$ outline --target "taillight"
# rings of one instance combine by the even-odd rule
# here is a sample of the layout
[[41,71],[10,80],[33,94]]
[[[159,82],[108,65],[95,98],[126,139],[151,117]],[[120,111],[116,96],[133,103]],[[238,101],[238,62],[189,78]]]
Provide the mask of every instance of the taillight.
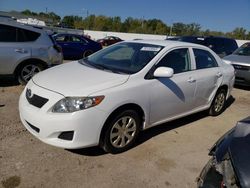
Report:
[[54,46],[53,44],[54,49],[58,52],[61,53],[62,51],[62,50],[61,46],[55,44]]

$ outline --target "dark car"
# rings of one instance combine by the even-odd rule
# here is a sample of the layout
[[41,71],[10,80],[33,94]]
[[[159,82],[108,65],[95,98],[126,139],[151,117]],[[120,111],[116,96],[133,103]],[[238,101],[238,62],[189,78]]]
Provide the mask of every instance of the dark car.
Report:
[[236,126],[219,139],[210,151],[209,155],[212,156],[210,160],[207,164],[203,169],[198,179],[198,187],[201,188],[235,188],[249,188],[250,186],[250,139],[250,116],[238,122]]
[[118,37],[112,36],[108,36],[102,39],[97,40],[97,42],[101,44],[103,46],[108,46],[116,43],[119,42],[124,41]]
[[221,57],[223,57],[232,54],[238,47],[238,46],[235,40],[230,38],[223,37],[209,36],[205,37],[199,36],[180,36],[182,37],[167,38],[167,40],[176,40],[178,41],[189,42],[204,45],[210,48],[217,54]]
[[95,52],[103,48],[102,47],[99,43],[98,43],[88,38],[81,35],[71,34],[55,34],[53,36],[58,45],[60,45],[62,48],[64,59],[80,59],[84,57],[86,57]]

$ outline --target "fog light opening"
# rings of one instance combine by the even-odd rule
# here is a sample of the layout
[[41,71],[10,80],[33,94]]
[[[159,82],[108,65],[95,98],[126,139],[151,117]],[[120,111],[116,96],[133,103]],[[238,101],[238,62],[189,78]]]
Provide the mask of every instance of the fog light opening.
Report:
[[61,139],[70,141],[73,140],[74,132],[75,131],[67,131],[63,132],[57,137]]

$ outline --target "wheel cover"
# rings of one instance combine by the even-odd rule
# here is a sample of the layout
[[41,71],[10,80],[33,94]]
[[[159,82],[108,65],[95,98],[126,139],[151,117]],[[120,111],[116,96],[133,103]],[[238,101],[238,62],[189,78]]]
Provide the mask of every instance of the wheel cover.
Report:
[[136,123],[135,119],[130,116],[121,117],[121,118],[115,122],[110,132],[110,142],[114,148],[122,148],[129,144],[135,137],[135,136],[137,129]]
[[41,68],[36,65],[28,64],[30,65],[23,66],[25,67],[21,70],[21,74],[20,74],[22,81],[23,79],[26,83],[27,82],[36,74],[41,71]]
[[219,93],[216,97],[214,107],[215,112],[220,112],[222,109],[224,105],[225,101],[225,95],[223,93]]

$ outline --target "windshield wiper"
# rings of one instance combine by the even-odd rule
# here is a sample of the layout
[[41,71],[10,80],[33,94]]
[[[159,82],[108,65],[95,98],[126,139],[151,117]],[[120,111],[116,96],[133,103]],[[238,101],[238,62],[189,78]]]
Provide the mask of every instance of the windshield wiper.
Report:
[[99,69],[104,70],[111,71],[111,72],[120,74],[123,73],[110,67],[102,64],[98,64],[90,63],[91,65]]
[[93,67],[101,70],[105,70],[110,71],[114,73],[123,74],[127,74],[121,71],[119,71],[111,67],[101,64],[99,64],[93,63],[89,61],[87,60],[89,59],[85,58],[78,61],[78,62],[84,65]]

